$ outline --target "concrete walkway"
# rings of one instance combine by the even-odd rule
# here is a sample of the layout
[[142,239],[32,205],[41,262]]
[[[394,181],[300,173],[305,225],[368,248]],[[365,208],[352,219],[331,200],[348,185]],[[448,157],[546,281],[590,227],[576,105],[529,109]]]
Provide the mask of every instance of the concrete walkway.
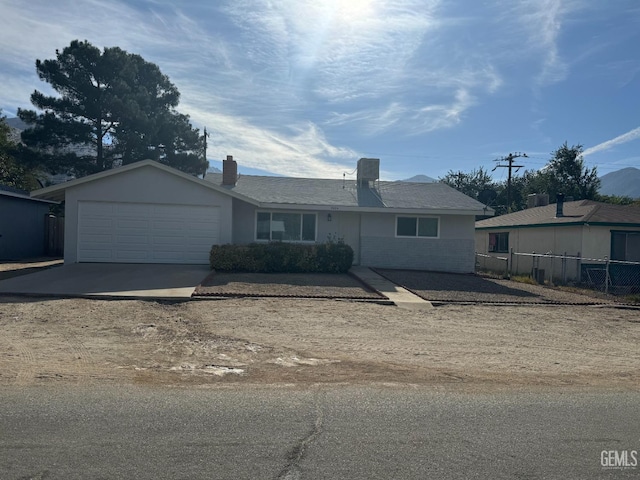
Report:
[[396,305],[401,308],[416,310],[426,310],[434,308],[430,302],[391,282],[378,274],[367,267],[353,266],[349,271],[366,284],[384,295]]
[[65,265],[34,273],[0,281],[0,294],[12,294],[37,296],[84,297],[115,298],[166,299],[189,299],[198,285],[211,272],[208,265],[172,265],[84,263]]

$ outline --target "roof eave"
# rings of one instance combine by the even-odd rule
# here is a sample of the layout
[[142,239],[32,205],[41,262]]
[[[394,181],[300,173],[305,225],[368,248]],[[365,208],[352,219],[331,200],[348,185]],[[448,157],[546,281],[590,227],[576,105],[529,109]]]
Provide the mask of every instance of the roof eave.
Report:
[[615,227],[640,228],[640,223],[612,222],[598,222],[578,221],[576,222],[564,222],[550,223],[528,224],[501,225],[483,226],[476,226],[475,229],[478,230],[514,229],[536,228],[540,228],[574,226],[592,226]]
[[282,210],[306,210],[329,211],[358,212],[356,213],[386,213],[409,214],[440,215],[456,215],[473,216],[485,214],[484,209],[453,209],[431,208],[403,208],[381,207],[366,207],[342,205],[297,204],[288,204],[267,202],[263,202],[258,206],[263,209]]
[[0,191],[0,195],[20,199],[50,204],[58,204],[61,202],[44,199],[35,198],[22,194],[6,191]]

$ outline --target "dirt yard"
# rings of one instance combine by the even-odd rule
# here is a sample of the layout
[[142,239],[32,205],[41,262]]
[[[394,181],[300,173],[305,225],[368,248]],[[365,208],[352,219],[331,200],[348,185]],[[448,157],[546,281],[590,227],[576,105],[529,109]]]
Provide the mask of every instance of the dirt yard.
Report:
[[90,383],[188,385],[254,383],[281,384],[304,383],[381,383],[429,385],[439,388],[459,388],[580,387],[637,390],[640,386],[640,311],[604,306],[522,305],[518,306],[446,305],[427,311],[411,311],[392,306],[334,300],[264,299],[205,300],[171,304],[154,302],[71,299],[48,300],[1,297],[0,308],[0,385],[26,385],[50,383],[86,384]]

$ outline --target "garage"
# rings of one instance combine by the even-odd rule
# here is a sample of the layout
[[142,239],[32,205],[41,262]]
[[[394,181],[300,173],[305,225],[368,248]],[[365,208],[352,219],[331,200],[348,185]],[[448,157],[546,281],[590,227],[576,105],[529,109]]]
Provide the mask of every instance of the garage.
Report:
[[219,243],[219,206],[180,205],[81,201],[78,205],[78,262],[155,263],[208,264],[211,245]]
[[79,263],[202,264],[208,264],[211,245],[232,243],[233,191],[151,160],[145,160],[44,188],[31,195],[38,197],[64,203],[65,231],[64,264]]

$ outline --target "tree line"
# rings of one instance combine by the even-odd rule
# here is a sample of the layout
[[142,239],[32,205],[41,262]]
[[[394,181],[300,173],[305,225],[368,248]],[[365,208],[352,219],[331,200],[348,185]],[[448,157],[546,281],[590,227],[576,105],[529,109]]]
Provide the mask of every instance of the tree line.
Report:
[[495,210],[497,215],[523,210],[527,207],[527,197],[531,194],[548,194],[550,203],[555,203],[557,193],[565,194],[565,199],[582,200],[591,200],[624,205],[634,203],[634,199],[624,196],[608,196],[599,194],[600,181],[596,167],[589,168],[584,164],[582,144],[569,147],[566,142],[554,151],[546,165],[540,170],[527,170],[511,179],[511,191],[509,196],[507,181],[494,181],[490,173],[483,167],[467,172],[450,170],[440,181],[449,185]]
[[48,95],[38,90],[31,93],[30,100],[35,109],[18,109],[18,117],[29,126],[22,132],[20,142],[11,138],[9,129],[0,113],[0,183],[28,190],[34,188],[36,181],[44,173],[79,177],[146,159],[152,159],[194,175],[203,175],[209,166],[205,157],[204,138],[191,124],[188,116],[177,111],[180,95],[177,88],[157,65],[146,61],[139,55],[129,53],[117,47],[106,47],[102,50],[85,41],[74,40],[52,59],[36,60],[35,67],[39,78],[47,83],[56,95]]

